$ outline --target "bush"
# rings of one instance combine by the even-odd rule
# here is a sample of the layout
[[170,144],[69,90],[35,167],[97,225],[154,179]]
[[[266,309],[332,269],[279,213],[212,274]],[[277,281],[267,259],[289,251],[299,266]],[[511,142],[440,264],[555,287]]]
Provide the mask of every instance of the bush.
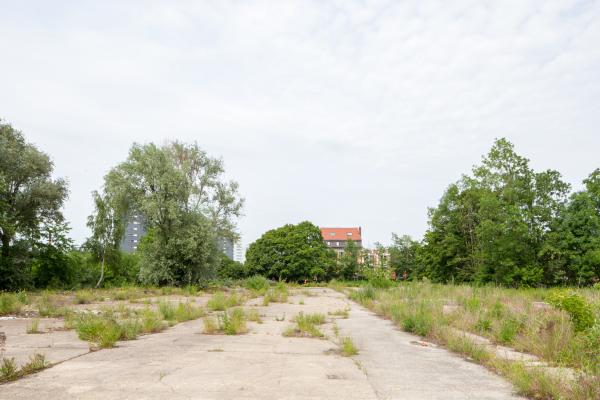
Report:
[[121,336],[121,328],[117,322],[114,319],[105,317],[88,314],[85,314],[80,316],[76,323],[75,329],[76,328],[79,338],[81,339],[97,345],[101,348],[105,348],[114,347],[115,343]]
[[278,283],[275,287],[268,290],[265,294],[263,300],[263,305],[267,306],[271,302],[275,302],[282,303],[288,301],[288,292],[287,288],[284,283]]
[[18,295],[11,293],[0,293],[0,315],[14,314],[18,314],[20,312],[23,305],[19,299]]
[[566,311],[570,316],[573,322],[574,326],[576,332],[582,332],[592,327],[595,320],[593,310],[591,305],[587,303],[583,297],[573,292],[555,292],[548,299],[550,304],[559,309]]
[[4,382],[16,379],[18,376],[18,371],[15,360],[14,358],[3,358],[0,367],[0,382]]
[[237,294],[232,294],[229,296],[225,296],[224,292],[218,292],[213,295],[213,297],[208,301],[207,305],[208,309],[212,311],[225,311],[227,308],[237,306],[241,304],[242,300]]
[[496,340],[502,344],[511,344],[514,340],[517,335],[520,328],[520,323],[514,319],[510,318],[503,320],[499,330],[495,336]]
[[223,313],[220,319],[220,329],[227,335],[235,335],[247,332],[246,317],[243,310],[239,308],[236,308],[231,311]]
[[405,331],[413,333],[423,337],[428,336],[433,329],[434,324],[433,311],[430,306],[424,303],[420,303],[416,304],[413,304],[405,309],[400,321],[402,327]]
[[196,319],[204,316],[205,312],[202,307],[196,307],[189,303],[179,303],[174,312],[174,317],[177,322],[183,322]]
[[358,349],[350,337],[343,337],[341,341],[341,353],[342,355],[347,357],[351,356],[359,354],[358,353]]
[[243,285],[247,289],[259,292],[265,291],[270,288],[270,283],[268,279],[259,275],[255,275],[251,277],[244,280]]

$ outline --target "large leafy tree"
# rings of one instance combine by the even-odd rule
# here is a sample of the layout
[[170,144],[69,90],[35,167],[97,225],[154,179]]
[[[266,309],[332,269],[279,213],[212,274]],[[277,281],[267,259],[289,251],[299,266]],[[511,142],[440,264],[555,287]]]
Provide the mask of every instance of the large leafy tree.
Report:
[[429,277],[437,281],[450,281],[448,280],[491,282],[509,285],[535,285],[546,282],[547,275],[544,251],[553,225],[565,207],[570,186],[562,181],[559,173],[551,170],[536,172],[531,169],[528,160],[515,152],[512,144],[505,139],[498,139],[479,166],[474,167],[472,176],[463,176],[459,182],[450,186],[444,195],[438,207],[430,211],[429,228],[425,236],[423,249],[419,252]]
[[583,285],[598,282],[600,278],[600,169],[596,169],[588,178],[584,180],[585,190],[573,194],[567,207],[558,217],[550,234],[550,239],[546,244],[542,252],[547,261],[550,271],[549,277],[553,283],[558,283],[576,285]]
[[48,155],[40,151],[33,145],[26,142],[21,132],[15,129],[11,125],[0,122],[0,288],[13,288],[23,285],[25,277],[23,269],[27,266],[22,257],[29,252],[34,243],[41,237],[44,226],[48,229],[64,221],[60,210],[68,194],[67,182],[63,179],[52,179],[53,165]]
[[319,228],[310,222],[305,221],[296,225],[290,224],[266,232],[256,241],[250,245],[246,253],[246,268],[249,274],[260,274],[271,279],[301,282],[305,280],[321,280],[330,278],[329,274],[335,263],[335,253],[328,248],[323,240]]
[[[214,275],[220,259],[216,244],[217,237],[235,238],[235,219],[240,215],[243,201],[239,196],[237,183],[223,181],[224,168],[221,160],[210,157],[195,144],[173,142],[163,146],[134,144],[130,150],[127,160],[112,169],[105,178],[102,199],[111,199],[107,203],[110,210],[110,220],[117,224],[115,231],[121,233],[128,215],[135,211],[143,213],[149,231],[139,249],[142,258],[140,276],[143,283],[160,284],[190,284]],[[94,237],[102,238],[105,223],[93,223]],[[90,221],[108,221],[100,216],[101,210],[98,206]]]

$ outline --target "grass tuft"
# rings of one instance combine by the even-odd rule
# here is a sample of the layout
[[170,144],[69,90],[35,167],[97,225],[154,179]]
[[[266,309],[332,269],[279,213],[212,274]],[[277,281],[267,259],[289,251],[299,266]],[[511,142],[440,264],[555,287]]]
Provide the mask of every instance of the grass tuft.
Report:
[[358,349],[351,338],[349,337],[343,337],[341,340],[341,354],[344,356],[348,357],[359,354],[358,353]]

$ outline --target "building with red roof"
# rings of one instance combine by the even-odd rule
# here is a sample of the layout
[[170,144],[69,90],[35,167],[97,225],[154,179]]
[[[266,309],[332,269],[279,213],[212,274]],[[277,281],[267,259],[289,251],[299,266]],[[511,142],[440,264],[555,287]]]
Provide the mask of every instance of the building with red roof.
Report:
[[323,239],[328,246],[330,248],[337,252],[339,257],[342,255],[348,241],[352,240],[360,248],[362,248],[362,232],[361,227],[335,228],[322,227],[320,229]]

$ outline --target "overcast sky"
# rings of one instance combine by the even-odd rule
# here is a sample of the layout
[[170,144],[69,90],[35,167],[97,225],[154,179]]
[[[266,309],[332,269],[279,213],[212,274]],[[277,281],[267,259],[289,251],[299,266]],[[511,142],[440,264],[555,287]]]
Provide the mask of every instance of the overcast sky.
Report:
[[90,234],[84,223],[92,208],[90,192],[100,188],[105,172],[125,158],[132,142],[196,141],[212,155],[224,158],[228,177],[237,180],[246,199],[245,216],[238,224],[246,245],[274,226],[308,220],[322,226],[361,226],[366,243],[389,242],[392,231],[420,237],[427,227],[427,207],[435,206],[446,187],[477,163],[496,137],[507,137],[536,169],[556,168],[577,189],[582,179],[600,164],[600,1],[296,1],[180,1],[0,1],[0,118],[23,131],[28,140],[53,157],[56,175],[69,178],[71,194],[64,210],[78,243]]

